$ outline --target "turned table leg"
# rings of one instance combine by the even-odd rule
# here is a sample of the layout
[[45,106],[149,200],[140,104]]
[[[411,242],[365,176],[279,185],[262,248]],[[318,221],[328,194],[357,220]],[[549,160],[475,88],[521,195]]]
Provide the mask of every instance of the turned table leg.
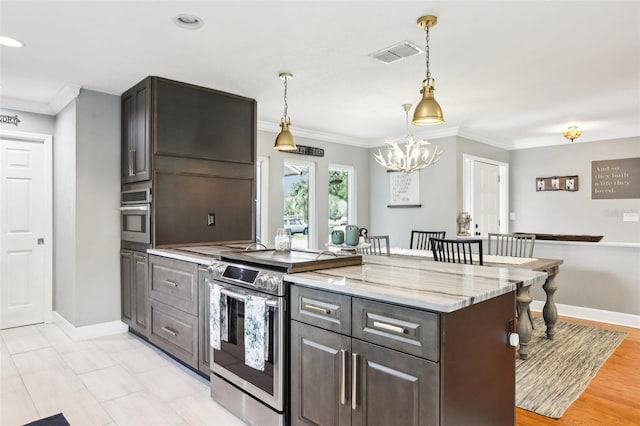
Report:
[[530,287],[528,286],[519,289],[517,292],[516,301],[520,314],[517,319],[517,324],[516,329],[520,339],[519,356],[522,359],[527,359],[529,355],[529,350],[528,346],[532,336],[532,325],[531,321],[526,313],[532,300],[530,293]]
[[557,321],[557,310],[554,299],[554,295],[557,289],[557,286],[555,282],[555,277],[557,273],[557,268],[553,268],[552,270],[545,271],[548,273],[548,277],[544,283],[543,288],[546,294],[546,301],[543,310],[543,315],[546,326],[546,334],[548,339],[553,339],[555,333],[554,329]]

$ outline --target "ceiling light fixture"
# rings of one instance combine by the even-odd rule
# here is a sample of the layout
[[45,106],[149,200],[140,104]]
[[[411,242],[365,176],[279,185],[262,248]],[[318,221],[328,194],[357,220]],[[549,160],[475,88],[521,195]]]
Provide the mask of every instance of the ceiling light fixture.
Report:
[[288,72],[283,72],[279,74],[280,79],[284,81],[284,113],[280,123],[281,131],[278,135],[275,142],[274,149],[281,151],[292,151],[297,149],[294,138],[289,129],[291,122],[287,114],[288,107],[287,100],[287,81],[293,78],[293,74]]
[[418,26],[424,29],[426,34],[426,46],[425,50],[426,60],[426,76],[422,83],[422,88],[420,92],[422,94],[422,98],[414,110],[412,124],[417,125],[438,125],[444,122],[443,114],[440,106],[434,97],[435,85],[435,80],[431,76],[430,68],[429,33],[429,29],[437,24],[437,16],[427,15],[421,17],[417,20]]
[[569,126],[565,132],[563,134],[564,137],[568,139],[572,142],[576,139],[580,137],[582,133],[583,132],[579,130],[577,126]]
[[7,47],[20,48],[24,46],[24,44],[18,40],[9,37],[1,36],[0,37],[0,45],[7,46]]
[[173,20],[176,25],[182,28],[189,29],[197,29],[201,28],[204,23],[200,18],[194,15],[186,14],[179,14],[174,17]]
[[375,157],[377,163],[391,171],[401,171],[407,173],[425,168],[434,164],[440,159],[442,152],[437,146],[431,154],[425,146],[431,144],[427,141],[421,140],[415,140],[409,132],[409,124],[408,113],[412,105],[410,104],[402,104],[406,117],[406,142],[403,150],[396,141],[392,140],[384,141],[389,145],[386,160],[379,149]]

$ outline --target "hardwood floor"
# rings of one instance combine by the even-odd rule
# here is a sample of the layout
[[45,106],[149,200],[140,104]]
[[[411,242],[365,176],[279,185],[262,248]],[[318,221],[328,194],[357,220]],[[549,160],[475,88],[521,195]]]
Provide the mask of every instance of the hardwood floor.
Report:
[[626,332],[628,335],[599,371],[579,399],[572,404],[561,419],[552,419],[521,409],[516,409],[516,422],[517,426],[544,425],[578,425],[582,426],[591,425],[640,425],[640,329],[632,328],[565,317],[560,317],[559,321],[581,324],[601,328]]

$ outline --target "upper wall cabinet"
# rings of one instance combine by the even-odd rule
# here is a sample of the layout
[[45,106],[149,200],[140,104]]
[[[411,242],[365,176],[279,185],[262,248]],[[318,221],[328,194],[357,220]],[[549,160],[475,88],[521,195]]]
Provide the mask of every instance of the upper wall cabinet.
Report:
[[250,164],[255,164],[255,142],[256,104],[255,100],[214,90],[160,78],[154,78],[154,94],[156,142],[155,154]]
[[157,77],[149,77],[122,94],[122,183],[128,183],[149,180],[152,176],[151,167],[157,156],[177,157],[240,163],[251,165],[255,164],[256,118],[256,100],[189,84]]
[[121,98],[122,108],[122,144],[121,148],[122,182],[127,183],[149,180],[151,176],[151,142],[150,130],[151,82],[149,77],[124,93]]

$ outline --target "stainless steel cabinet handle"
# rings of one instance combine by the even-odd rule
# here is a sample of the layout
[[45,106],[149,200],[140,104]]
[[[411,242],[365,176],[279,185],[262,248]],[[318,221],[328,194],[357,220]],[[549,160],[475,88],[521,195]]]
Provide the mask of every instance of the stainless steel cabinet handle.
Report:
[[132,155],[131,172],[131,176],[136,176],[136,150],[132,150]]
[[341,348],[340,353],[341,360],[340,373],[341,378],[340,387],[340,403],[345,406],[346,402],[346,350]]
[[376,328],[394,332],[400,334],[406,334],[406,329],[402,327],[382,322],[376,321],[373,322],[373,327]]
[[175,331],[165,326],[164,325],[161,329],[167,333],[175,337],[176,336],[179,334]]
[[358,359],[358,354],[353,352],[352,357],[352,387],[351,404],[352,410],[357,410],[357,381]]
[[128,176],[134,176],[133,171],[134,167],[133,162],[133,150],[129,150],[128,153]]
[[323,313],[323,314],[328,315],[332,312],[328,309],[316,306],[314,305],[306,304],[305,303],[304,308],[307,309]]
[[178,284],[175,282],[167,280],[163,280],[163,282],[173,287],[178,287]]

